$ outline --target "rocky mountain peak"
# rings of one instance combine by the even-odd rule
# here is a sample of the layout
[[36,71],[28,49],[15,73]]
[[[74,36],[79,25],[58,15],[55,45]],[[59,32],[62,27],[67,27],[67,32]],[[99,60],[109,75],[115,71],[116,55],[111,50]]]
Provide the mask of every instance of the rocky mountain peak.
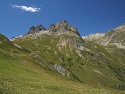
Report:
[[47,30],[46,29],[43,25],[39,24],[41,25],[33,26],[29,29],[28,34],[39,33],[41,31]]
[[75,26],[70,25],[66,20],[62,20],[64,21],[59,22],[56,24],[52,23],[47,30],[43,25],[41,25],[33,26],[29,29],[28,34],[40,33],[42,31],[47,31],[47,33],[50,33],[48,34],[53,33],[57,35],[63,34],[66,33],[64,34],[70,33],[71,34],[75,34],[79,36],[81,35],[78,33],[78,31]]
[[[60,32],[72,31],[70,30],[74,28],[74,27],[69,24],[68,23],[66,20],[64,20],[62,21],[58,23],[57,23],[55,28]],[[75,29],[76,29],[76,28],[75,27]]]
[[121,43],[123,46],[125,43],[125,36],[124,38],[125,34],[125,24],[122,25],[114,29],[110,30],[106,33],[102,39],[102,40],[101,44],[106,46],[107,45],[113,45],[119,43]]
[[74,34],[72,33],[79,35],[80,36],[80,34],[78,32],[78,31],[76,27],[71,25],[65,20],[62,21],[54,25],[51,25],[51,28],[53,26],[54,27],[53,30],[57,32],[58,32],[58,34],[70,33],[71,35],[71,33]]
[[49,26],[48,30],[51,31],[56,32],[56,27],[55,29],[56,25],[53,23]]
[[61,24],[64,25],[69,24],[66,20],[63,20],[57,24]]

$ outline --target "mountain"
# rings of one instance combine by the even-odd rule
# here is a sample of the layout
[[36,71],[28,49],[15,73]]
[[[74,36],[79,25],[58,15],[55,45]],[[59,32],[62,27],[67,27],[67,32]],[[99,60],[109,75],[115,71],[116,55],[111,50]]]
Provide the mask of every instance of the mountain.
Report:
[[99,33],[95,33],[97,34],[91,34],[87,36],[82,36],[83,39],[87,41],[96,41],[103,37],[105,34]]
[[[95,41],[86,40],[86,38],[82,39],[76,27],[69,24],[67,21],[64,20],[55,24],[51,24],[47,29],[43,25],[33,26],[29,29],[28,33],[22,36],[14,38],[10,41],[5,37],[2,39],[0,41],[9,41],[7,42],[2,42],[7,45],[3,49],[1,45],[0,48],[4,51],[2,52],[0,49],[0,53],[5,53],[10,54],[8,56],[1,54],[0,55],[2,57],[0,60],[0,82],[1,80],[0,87],[0,93],[20,93],[25,94],[23,93],[36,94],[66,94],[106,94],[104,93],[113,94],[125,94],[125,62],[124,49],[109,45],[108,46],[104,46],[100,43],[103,42],[102,37],[105,38],[106,33],[105,35],[100,34],[92,35],[90,36],[99,37],[94,39]],[[9,50],[8,48],[12,46]],[[10,45],[7,44],[10,43]]]
[[103,34],[98,33],[96,34],[92,34],[88,36],[84,37],[83,35],[83,39],[90,41],[94,41],[93,40],[97,43],[101,43],[100,44],[105,46],[110,45],[114,45],[121,48],[125,48],[124,46],[125,44],[125,37],[124,39],[125,33],[125,24],[122,25],[114,29],[108,31],[107,33]]
[[[0,35],[0,48],[1,54],[4,54],[4,52],[9,54],[9,53],[14,52],[19,52],[19,53],[23,52],[27,52],[29,51],[25,49],[16,44],[13,44],[8,38],[1,34]],[[5,51],[6,51],[7,52],[5,52]]]
[[1,34],[0,35],[0,44],[4,44],[5,43],[9,44],[10,42],[8,38]]
[[39,33],[41,31],[43,31],[47,29],[45,28],[41,25],[37,25],[39,26],[32,26],[28,32],[28,34]]
[[105,35],[103,39],[104,39],[102,42],[103,45],[107,45],[115,43],[118,44],[124,45],[125,43],[125,37],[124,39],[125,33],[125,24],[122,25],[112,30],[108,31]]

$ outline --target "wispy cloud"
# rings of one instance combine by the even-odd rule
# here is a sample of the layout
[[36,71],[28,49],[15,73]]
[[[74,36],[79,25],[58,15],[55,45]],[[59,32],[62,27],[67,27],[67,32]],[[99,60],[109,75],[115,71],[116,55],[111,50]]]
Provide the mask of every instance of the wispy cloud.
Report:
[[39,12],[41,8],[31,7],[26,6],[14,5],[10,5],[14,8],[18,8],[24,11],[31,12],[35,13],[33,12]]

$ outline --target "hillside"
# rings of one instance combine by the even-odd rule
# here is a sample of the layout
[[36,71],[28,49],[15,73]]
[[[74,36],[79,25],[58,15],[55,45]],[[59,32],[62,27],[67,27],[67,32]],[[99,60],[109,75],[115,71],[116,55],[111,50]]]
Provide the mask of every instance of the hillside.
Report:
[[125,42],[125,37],[124,39],[125,33],[125,24],[122,25],[118,27],[108,31],[104,34],[96,33],[98,34],[92,34],[88,36],[83,36],[83,40],[84,39],[88,41],[92,41],[100,44],[105,46],[110,45],[114,45],[118,47],[119,48],[125,48],[124,46]]
[[[20,37],[14,38],[10,42],[5,36],[4,39],[2,34],[0,37],[0,42],[3,43],[0,47],[1,58],[0,61],[0,70],[2,71],[0,74],[1,87],[0,88],[0,93],[9,93],[7,94],[14,93],[18,93],[25,94],[23,93],[34,94],[79,94],[118,94],[124,94],[125,86],[125,68],[124,49],[118,48],[114,46],[104,46],[99,44],[95,42],[83,40],[75,26],[70,25],[67,21],[64,20],[56,24],[51,24],[49,28],[45,28],[43,25],[33,26],[29,29],[28,33]],[[3,45],[7,45],[4,48]]]

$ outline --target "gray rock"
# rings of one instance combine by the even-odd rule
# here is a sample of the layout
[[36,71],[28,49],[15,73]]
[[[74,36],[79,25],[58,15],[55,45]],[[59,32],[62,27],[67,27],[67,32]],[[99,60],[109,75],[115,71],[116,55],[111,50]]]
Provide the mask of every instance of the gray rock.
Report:
[[47,29],[43,27],[45,26],[41,25],[36,25],[38,26],[32,26],[29,31],[28,34],[39,33],[41,31],[45,31]]
[[51,24],[48,29],[48,31],[52,32],[56,32],[56,34],[70,33],[73,33],[78,35],[79,37],[80,35],[78,32],[77,28],[71,25],[65,20],[62,21],[56,24]]
[[49,31],[56,32],[56,28],[54,27],[56,27],[54,23],[50,25],[48,29]]
[[61,66],[58,64],[54,64],[53,66],[58,72],[64,76],[65,76],[66,69]]
[[80,34],[78,32],[77,28],[71,25],[65,20],[64,20],[56,24],[54,24],[54,23],[50,25],[48,29],[44,28],[44,26],[42,25],[32,26],[29,30],[27,34],[31,34],[38,33],[42,31],[47,31],[51,32],[47,34],[53,33],[57,35],[71,33],[69,34],[74,34],[78,36],[80,36]]

